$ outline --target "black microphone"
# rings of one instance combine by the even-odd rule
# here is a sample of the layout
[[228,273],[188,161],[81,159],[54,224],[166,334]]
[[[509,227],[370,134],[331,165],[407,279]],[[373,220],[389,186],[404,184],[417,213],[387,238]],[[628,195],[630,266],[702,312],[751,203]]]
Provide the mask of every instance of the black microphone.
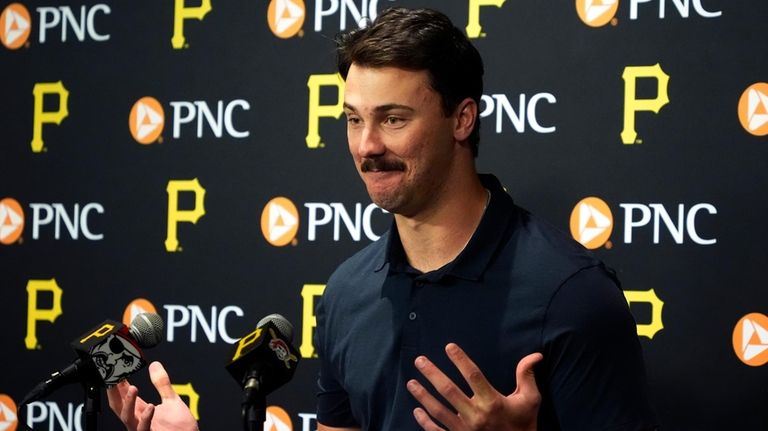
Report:
[[236,344],[226,368],[244,390],[242,405],[244,428],[248,430],[262,429],[265,418],[266,400],[266,395],[288,382],[294,375],[300,356],[297,350],[292,346],[293,326],[282,316],[278,314],[271,314],[258,322],[255,330],[241,338]]
[[111,320],[104,321],[73,341],[71,345],[78,355],[77,359],[64,369],[52,373],[50,377],[33,388],[19,405],[24,405],[43,398],[61,387],[70,383],[81,382],[103,386],[112,386],[147,365],[141,348],[150,348],[156,346],[162,340],[164,329],[162,318],[154,313],[140,313],[132,320],[130,328],[118,322]]

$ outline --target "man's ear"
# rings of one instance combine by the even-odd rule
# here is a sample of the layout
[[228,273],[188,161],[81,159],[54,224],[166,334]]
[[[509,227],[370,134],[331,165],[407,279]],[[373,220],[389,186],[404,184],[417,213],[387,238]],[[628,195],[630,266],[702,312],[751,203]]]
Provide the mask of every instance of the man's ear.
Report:
[[456,120],[454,131],[454,136],[455,140],[462,142],[467,140],[472,132],[477,121],[478,107],[477,103],[471,98],[467,98],[458,104],[454,112],[454,116]]

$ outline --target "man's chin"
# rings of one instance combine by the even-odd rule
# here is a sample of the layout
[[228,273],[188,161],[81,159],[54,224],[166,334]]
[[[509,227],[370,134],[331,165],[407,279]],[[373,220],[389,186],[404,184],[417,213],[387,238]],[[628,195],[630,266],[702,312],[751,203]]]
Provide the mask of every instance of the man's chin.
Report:
[[368,191],[371,201],[379,207],[389,212],[394,212],[399,206],[399,201],[398,196],[390,193],[378,193],[374,192],[369,189]]

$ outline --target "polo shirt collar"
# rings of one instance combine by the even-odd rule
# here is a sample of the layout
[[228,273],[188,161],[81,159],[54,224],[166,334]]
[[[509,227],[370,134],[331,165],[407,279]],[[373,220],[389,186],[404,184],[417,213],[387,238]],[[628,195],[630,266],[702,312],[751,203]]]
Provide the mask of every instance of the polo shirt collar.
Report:
[[490,201],[478,226],[464,250],[451,262],[440,268],[423,275],[408,264],[395,222],[393,221],[387,236],[386,254],[381,254],[380,261],[376,268],[377,272],[381,270],[389,263],[390,271],[397,272],[410,273],[434,282],[448,275],[459,278],[470,280],[479,280],[490,263],[493,256],[503,240],[511,220],[515,213],[512,199],[505,191],[496,177],[488,174],[479,174],[482,185],[491,192]]

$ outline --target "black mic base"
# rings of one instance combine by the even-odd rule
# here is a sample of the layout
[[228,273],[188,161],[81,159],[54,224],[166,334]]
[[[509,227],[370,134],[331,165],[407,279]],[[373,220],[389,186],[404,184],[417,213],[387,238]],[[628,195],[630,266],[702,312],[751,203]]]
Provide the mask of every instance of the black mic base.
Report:
[[92,382],[89,382],[84,385],[85,395],[85,431],[97,431],[98,416],[101,411],[101,393],[100,386]]
[[243,427],[244,431],[262,431],[266,417],[266,397],[262,394],[252,388],[248,388],[244,390],[243,400],[241,404],[242,408],[242,413]]

